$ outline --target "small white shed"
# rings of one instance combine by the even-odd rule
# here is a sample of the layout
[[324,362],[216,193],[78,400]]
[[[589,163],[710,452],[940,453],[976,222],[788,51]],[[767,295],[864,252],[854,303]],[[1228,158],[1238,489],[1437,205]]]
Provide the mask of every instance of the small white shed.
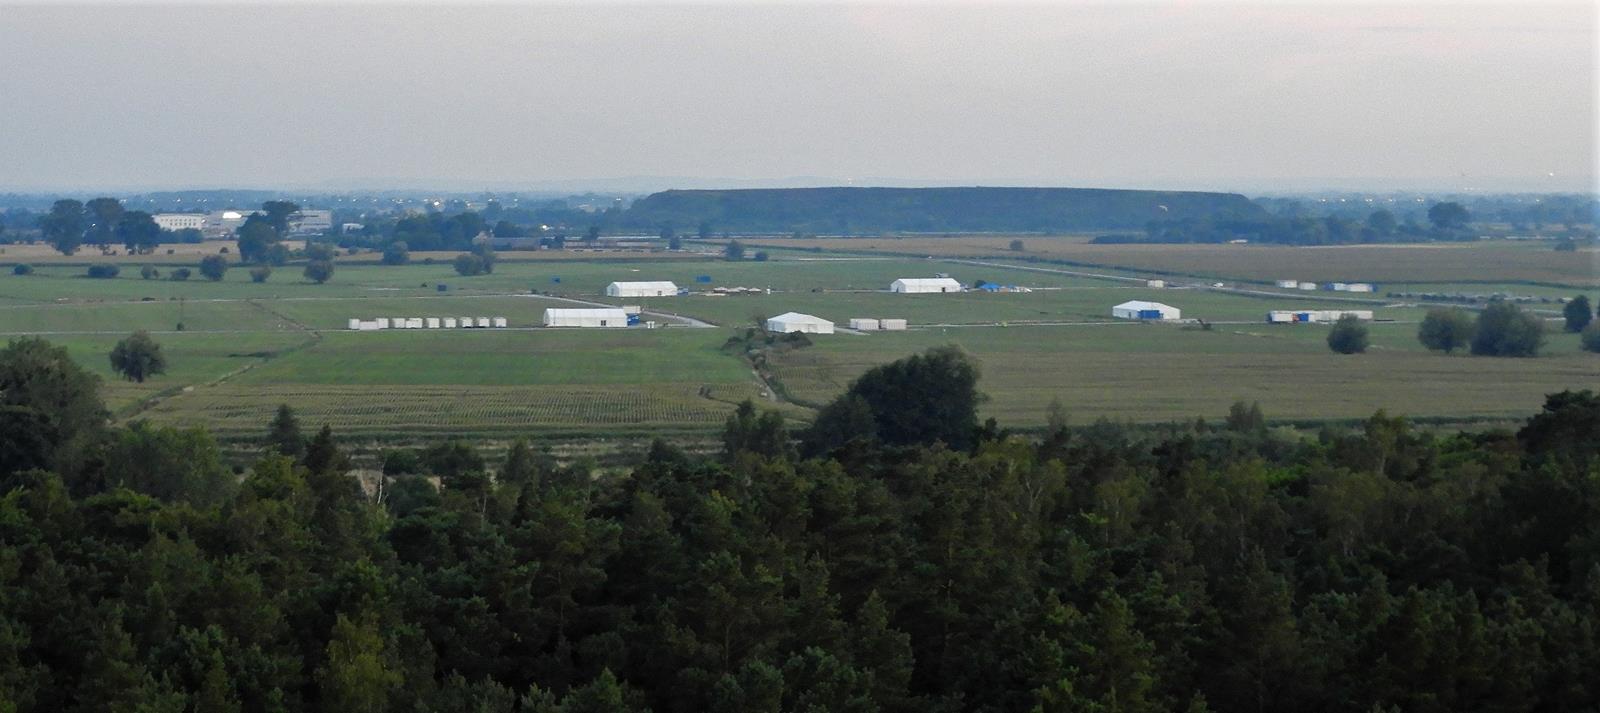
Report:
[[962,292],[962,285],[954,278],[942,277],[940,278],[901,278],[891,282],[890,292],[912,294]]
[[880,323],[878,319],[872,318],[850,318],[849,323],[850,329],[866,331],[875,331],[880,329]]
[[481,328],[487,328],[491,327],[491,321],[489,317],[478,317],[476,320],[476,327]]
[[881,329],[885,331],[906,331],[908,324],[906,319],[889,318],[880,319]]
[[361,320],[358,318],[350,318],[348,321],[348,328],[351,330],[359,330],[361,327]]
[[447,318],[442,319],[442,324],[444,328],[457,328],[458,323],[456,318]]
[[472,328],[475,324],[474,318],[470,317],[461,317],[459,321],[459,328]]
[[495,317],[491,319],[493,327],[498,328],[506,328],[508,325],[508,319],[504,317]]
[[441,319],[436,317],[426,318],[426,327],[429,329],[436,329],[441,328]]
[[1180,319],[1180,309],[1161,303],[1136,300],[1117,305],[1112,308],[1112,317],[1122,319],[1149,320],[1173,320]]
[[543,323],[547,327],[588,327],[627,328],[628,316],[623,310],[614,308],[549,308],[544,311]]
[[834,333],[834,323],[815,316],[792,312],[788,312],[767,320],[767,329],[774,332],[787,333],[830,334]]
[[678,294],[679,289],[676,284],[670,281],[621,281],[610,283],[605,290],[606,295],[612,297],[641,297],[674,296]]

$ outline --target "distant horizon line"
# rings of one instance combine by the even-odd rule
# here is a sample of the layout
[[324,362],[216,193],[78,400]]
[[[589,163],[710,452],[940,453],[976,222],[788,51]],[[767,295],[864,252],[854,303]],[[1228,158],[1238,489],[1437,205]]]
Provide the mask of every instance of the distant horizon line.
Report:
[[433,192],[455,194],[480,193],[613,193],[646,194],[670,190],[728,190],[818,188],[1059,188],[1234,193],[1263,196],[1327,192],[1510,193],[1600,193],[1600,177],[1482,177],[1474,179],[1435,177],[1393,178],[1360,177],[1258,178],[1226,180],[1136,179],[1106,179],[1093,182],[1061,179],[920,179],[881,177],[847,178],[812,176],[748,179],[686,176],[638,176],[560,179],[506,180],[374,178],[334,179],[312,183],[229,185],[225,183],[155,184],[86,183],[70,186],[46,184],[0,184],[0,193],[30,196],[61,194],[115,193],[133,194],[244,191],[263,192],[332,193]]

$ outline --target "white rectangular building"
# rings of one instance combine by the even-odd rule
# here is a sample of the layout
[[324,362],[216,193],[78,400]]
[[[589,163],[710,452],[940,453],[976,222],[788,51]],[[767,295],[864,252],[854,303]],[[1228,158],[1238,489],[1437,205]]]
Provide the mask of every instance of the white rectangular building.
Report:
[[470,317],[461,317],[459,321],[459,328],[472,328],[475,324],[474,318]]
[[492,326],[496,328],[506,328],[508,325],[508,319],[504,317],[494,317],[492,320]]
[[439,318],[431,317],[426,319],[426,328],[431,329],[436,329],[441,328],[441,319]]
[[880,324],[878,319],[872,318],[851,318],[849,321],[850,328],[855,330],[870,331],[875,331],[880,329]]
[[476,327],[481,328],[488,328],[492,327],[490,317],[476,317]]
[[633,282],[612,282],[605,288],[605,295],[612,297],[647,297],[674,296],[678,294],[679,290],[675,283],[668,281],[635,281]]
[[458,323],[456,318],[447,318],[442,318],[442,328],[457,328]]
[[962,285],[956,279],[945,277],[939,278],[901,278],[891,282],[890,292],[912,294],[962,292]]
[[908,324],[906,319],[887,319],[880,319],[881,329],[885,331],[906,331]]
[[174,213],[153,214],[152,219],[162,230],[173,231],[184,229],[191,229],[200,230],[205,228],[207,216],[203,214]]
[[792,312],[788,312],[769,319],[765,322],[769,331],[785,333],[834,334],[834,324],[830,321],[815,316]]
[[1162,303],[1134,300],[1117,305],[1112,308],[1112,317],[1122,319],[1147,320],[1178,320],[1182,314],[1179,309]]
[[1301,283],[1297,280],[1277,280],[1275,286],[1279,288],[1290,289],[1297,289]]
[[1167,286],[1165,280],[1155,279],[1145,281],[1148,288],[1163,289]]
[[623,310],[612,308],[547,308],[544,313],[543,322],[545,327],[581,327],[626,328],[628,323],[628,316]]

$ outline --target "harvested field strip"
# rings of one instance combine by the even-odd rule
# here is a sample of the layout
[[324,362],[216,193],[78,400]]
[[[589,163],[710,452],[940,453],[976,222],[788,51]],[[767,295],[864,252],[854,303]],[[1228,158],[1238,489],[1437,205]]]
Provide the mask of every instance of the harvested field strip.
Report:
[[204,425],[223,435],[260,433],[280,402],[291,405],[310,428],[326,423],[342,434],[418,433],[423,434],[468,434],[580,428],[635,430],[704,430],[721,423],[739,400],[760,398],[754,384],[663,384],[624,389],[578,386],[469,387],[465,386],[341,386],[294,385],[244,387],[227,383],[212,387],[202,387],[161,402],[144,415],[156,422],[178,425]]

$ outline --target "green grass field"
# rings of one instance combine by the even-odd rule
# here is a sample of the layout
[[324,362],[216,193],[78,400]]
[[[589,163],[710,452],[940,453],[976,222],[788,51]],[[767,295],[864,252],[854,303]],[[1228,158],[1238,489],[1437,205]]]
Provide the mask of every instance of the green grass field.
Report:
[[1025,252],[1009,251],[1010,237],[962,236],[944,238],[764,239],[754,242],[793,249],[818,248],[856,252],[951,257],[989,257],[1036,258],[1139,271],[1269,283],[1279,279],[1384,283],[1441,282],[1539,283],[1590,288],[1600,287],[1600,250],[1591,248],[1572,253],[1556,253],[1546,241],[1508,241],[1307,247],[1253,245],[1090,245],[1081,237],[1023,237]]
[[[911,332],[817,336],[813,346],[777,357],[774,370],[789,395],[804,403],[824,403],[867,368],[936,345],[958,343],[982,362],[987,414],[1010,426],[1040,426],[1051,398],[1059,398],[1081,423],[1101,417],[1146,421],[1220,415],[1235,399],[1260,400],[1272,419],[1360,418],[1378,409],[1438,419],[1512,418],[1535,411],[1545,393],[1600,382],[1600,358],[1578,351],[1576,336],[1551,332],[1544,357],[1524,361],[1429,354],[1415,340],[1415,323],[1425,311],[1373,294],[1371,305],[1342,302],[1325,293],[1254,295],[1199,289],[1148,289],[1142,283],[1025,269],[1050,264],[973,265],[923,257],[878,257],[783,250],[768,262],[730,262],[704,257],[502,261],[493,274],[463,279],[446,263],[393,266],[344,262],[325,286],[301,281],[298,266],[281,267],[266,284],[250,283],[246,270],[234,267],[222,282],[142,280],[134,266],[112,281],[81,278],[83,265],[41,265],[31,277],[0,274],[0,334],[44,334],[105,379],[104,394],[119,418],[204,426],[240,439],[259,433],[279,403],[290,403],[313,425],[327,423],[343,434],[398,438],[423,434],[526,435],[563,439],[713,432],[739,400],[754,398],[804,421],[810,410],[770,399],[744,359],[721,351],[723,341],[757,317],[799,310],[844,323],[851,317],[900,317],[912,321]],[[1566,288],[1523,286],[1520,272],[1548,258],[1528,251],[1501,265],[1511,246],[1487,245],[1435,249],[1463,257],[1452,268],[1414,276],[1417,291],[1497,291],[1560,297]],[[545,307],[574,305],[535,292],[685,315],[721,325],[712,329],[536,330]],[[1373,350],[1361,356],[1335,356],[1325,347],[1326,326],[1270,326],[1262,323],[1266,310],[1372,308],[1382,322],[1372,325]],[[152,331],[169,357],[170,372],[141,385],[115,380],[105,356],[116,340],[137,328]],[[346,331],[349,318],[505,316],[517,330]],[[1032,293],[899,295],[883,292],[894,278],[937,274],[1030,287]],[[600,293],[610,281],[667,279],[699,292],[713,286],[757,287],[772,294],[607,300]],[[1132,298],[1165,302],[1214,327],[1117,323],[1109,307]],[[1162,257],[1141,249],[1123,253],[1131,265],[1190,259],[1187,252]],[[1248,261],[1229,269],[1234,280],[1262,267]],[[1382,248],[1351,255],[1409,255],[1400,248]],[[1063,239],[1059,249],[1106,248]],[[1334,250],[1301,250],[1294,255],[1345,255]]]

